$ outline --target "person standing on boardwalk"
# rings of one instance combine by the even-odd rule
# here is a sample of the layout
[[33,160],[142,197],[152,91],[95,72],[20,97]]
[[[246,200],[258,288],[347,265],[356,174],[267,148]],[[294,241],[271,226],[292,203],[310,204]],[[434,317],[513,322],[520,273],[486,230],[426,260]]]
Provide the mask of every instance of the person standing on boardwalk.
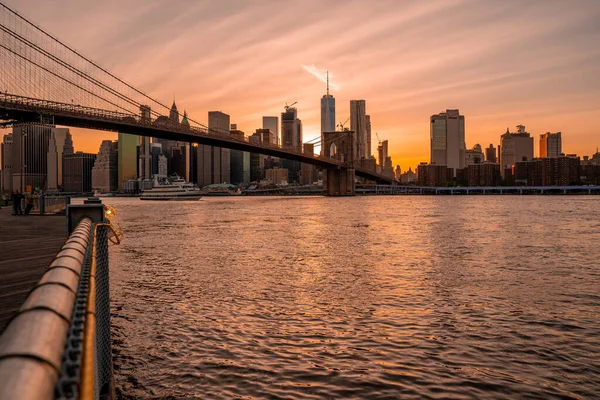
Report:
[[30,211],[33,209],[34,205],[34,201],[36,197],[33,193],[29,193],[26,197],[26,204],[25,215],[29,215]]
[[17,192],[13,191],[11,194],[12,206],[12,211],[13,209],[12,215],[18,215],[19,213],[18,206],[20,203],[20,198]]
[[23,215],[22,202],[23,198],[24,200],[24,195],[19,191],[21,190],[17,190],[16,200],[17,206],[17,215]]

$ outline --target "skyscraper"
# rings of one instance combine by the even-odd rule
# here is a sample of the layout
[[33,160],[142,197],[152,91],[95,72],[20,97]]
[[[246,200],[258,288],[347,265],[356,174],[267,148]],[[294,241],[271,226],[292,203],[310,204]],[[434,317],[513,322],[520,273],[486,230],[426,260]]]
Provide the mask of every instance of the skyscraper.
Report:
[[530,160],[533,158],[534,150],[534,146],[533,139],[528,132],[525,131],[525,126],[521,125],[517,125],[517,132],[511,133],[507,127],[506,133],[501,136],[501,143],[498,149],[501,167],[502,176],[505,177],[505,171],[508,169],[512,169],[512,167],[516,162]]
[[12,175],[13,171],[12,152],[13,137],[12,133],[3,136],[3,141],[0,148],[1,149],[2,163],[2,178],[0,194],[3,192],[13,192],[13,179]]
[[[151,138],[143,136],[144,137],[140,137],[139,164],[138,170],[139,172],[139,177],[142,179],[150,179],[152,175],[151,168],[151,159],[152,159],[150,147],[151,142]],[[143,105],[140,108],[140,117],[141,121],[149,124],[151,119],[151,110],[149,106]]]
[[[310,185],[318,180],[318,172],[315,166],[305,163],[301,163],[301,169],[300,184],[305,185]],[[314,155],[314,144],[310,143],[303,143],[303,154]]]
[[[157,125],[166,128],[180,125],[179,124],[179,113],[175,101],[174,101],[170,110],[169,117],[163,116],[158,117],[153,123]],[[153,138],[153,142],[160,143],[162,147],[163,154],[169,161],[171,157],[172,148],[177,147],[179,142],[173,140],[157,138]]]
[[329,94],[329,86],[328,71],[327,73],[327,90],[326,94],[321,99],[321,142],[323,142],[323,132],[335,132],[335,98]]
[[77,152],[73,154],[64,154],[63,171],[63,191],[71,193],[88,193],[92,191],[92,172],[96,157],[96,154]]
[[297,116],[297,109],[294,107],[286,107],[285,111],[281,115],[281,146],[290,147],[298,149],[301,149],[302,145],[302,122]]
[[16,190],[26,191],[28,188],[32,190],[47,188],[47,170],[48,162],[47,158],[53,126],[40,124],[24,124],[13,127],[12,161],[13,167],[13,189]]
[[273,140],[273,144],[279,144],[279,120],[277,116],[263,116],[262,124],[262,128],[265,129],[269,129],[273,134],[274,135]]
[[472,149],[470,149],[466,150],[465,155],[465,167],[467,167],[471,165],[482,163],[484,162],[484,156],[481,145],[479,144],[475,144]]
[[[250,182],[250,157],[249,153],[239,150],[232,150],[230,152],[230,169],[231,183],[236,185],[244,183],[247,184]],[[230,134],[233,137],[239,140],[245,140],[245,135],[243,131],[237,129],[236,125],[232,124]],[[263,117],[263,123],[265,118]],[[269,129],[268,132],[272,132]]]
[[430,117],[430,160],[431,164],[444,165],[454,170],[454,175],[456,175],[456,170],[464,168],[466,147],[465,138],[465,123],[464,116],[460,115],[458,110],[449,110]]
[[63,179],[63,155],[73,154],[74,152],[72,138],[68,128],[58,128],[54,127],[52,130],[48,149],[47,164],[47,190],[52,191],[58,191],[58,189],[63,187],[62,177]]
[[137,156],[139,140],[139,136],[118,132],[118,188],[119,190],[123,189],[123,182],[137,178],[138,174],[138,158]]
[[370,153],[367,149],[367,129],[366,106],[365,100],[350,100],[350,130],[354,132],[353,138],[355,145],[354,147],[355,151],[353,156],[355,160],[359,160],[362,158],[368,158]]
[[366,119],[367,139],[366,154],[365,158],[368,159],[370,158],[372,154],[372,150],[371,129],[371,122],[370,115],[365,115]]
[[[289,147],[300,150],[302,149],[302,122],[297,116],[297,109],[294,107],[286,107],[285,111],[281,114],[282,134],[282,146]],[[288,178],[290,183],[299,182],[300,172],[301,167],[300,162],[283,159],[281,161],[282,168],[288,169]]]
[[490,144],[490,145],[485,151],[485,157],[486,161],[493,163],[495,163],[497,162],[497,158],[496,149],[493,145],[494,144]]
[[103,140],[100,146],[100,149],[93,167],[92,170],[92,188],[104,192],[112,192],[117,190],[118,180],[118,143],[110,140]]
[[[204,145],[197,146],[197,177],[199,186],[204,186],[217,183],[230,182],[230,149]],[[208,113],[208,128],[211,132],[229,135],[230,125],[230,116],[220,111],[212,111]]]
[[539,144],[540,144],[539,151],[539,158],[552,158],[559,157],[562,152],[562,143],[561,132],[552,133],[548,132],[547,133],[541,134]]
[[149,179],[154,176],[159,174],[158,173],[158,166],[159,156],[162,155],[162,145],[159,143],[151,143],[150,146],[150,153],[149,151],[151,163],[150,164],[151,175],[149,175],[147,179]]

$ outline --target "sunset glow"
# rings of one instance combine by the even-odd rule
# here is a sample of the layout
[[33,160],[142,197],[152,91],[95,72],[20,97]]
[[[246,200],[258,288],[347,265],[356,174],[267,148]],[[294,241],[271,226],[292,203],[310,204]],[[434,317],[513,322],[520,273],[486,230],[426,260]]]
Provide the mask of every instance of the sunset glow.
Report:
[[[372,123],[374,154],[377,137],[389,140],[392,159],[404,169],[429,159],[429,116],[449,108],[458,108],[465,117],[467,149],[477,143],[497,146],[501,133],[522,123],[535,138],[536,153],[540,133],[562,131],[564,152],[590,156],[600,144],[600,135],[596,122],[600,114],[600,4],[597,0],[504,2],[496,1],[327,1],[278,2],[274,1],[106,1],[100,2],[7,0],[6,4],[131,84],[168,103],[175,99],[179,108],[198,121],[206,122],[208,110],[220,110],[231,115],[231,121],[248,134],[261,127],[262,115],[280,115],[286,103],[298,102],[298,116],[304,125],[304,142],[320,135],[320,99],[325,93],[324,72],[330,70],[330,90],[336,99],[337,123],[348,119],[350,99],[365,99]],[[116,138],[116,134],[72,129],[76,150],[96,153],[102,138]]]

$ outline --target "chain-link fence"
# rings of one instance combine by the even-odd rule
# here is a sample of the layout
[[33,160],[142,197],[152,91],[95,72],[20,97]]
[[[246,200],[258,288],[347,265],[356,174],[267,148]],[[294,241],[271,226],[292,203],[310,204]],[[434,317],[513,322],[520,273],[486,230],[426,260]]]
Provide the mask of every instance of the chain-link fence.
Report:
[[[60,251],[0,339],[0,399],[36,399],[40,398],[73,399],[109,399],[114,397],[110,324],[109,244],[119,244],[123,232],[116,222],[110,223],[110,219],[115,213],[114,208],[102,205],[98,199],[89,199],[86,204],[71,206],[68,211],[67,224],[71,233]],[[35,385],[27,384],[36,381]]]
[[110,301],[109,278],[109,254],[108,249],[109,225],[102,225],[97,227],[96,242],[96,347],[97,387],[101,395],[110,394],[112,377],[112,358],[110,324]]

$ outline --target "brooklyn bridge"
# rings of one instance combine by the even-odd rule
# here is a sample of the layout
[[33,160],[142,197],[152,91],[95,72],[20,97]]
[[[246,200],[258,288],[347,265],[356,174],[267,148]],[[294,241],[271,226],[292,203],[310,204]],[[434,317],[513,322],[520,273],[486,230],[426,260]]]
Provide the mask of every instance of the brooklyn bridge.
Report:
[[361,165],[359,161],[353,159],[353,145],[351,132],[330,132],[322,144],[327,156],[304,153],[301,148],[291,147],[268,143],[252,143],[245,139],[233,137],[226,132],[212,129],[188,116],[189,125],[174,123],[161,123],[169,112],[170,107],[115,75],[43,30],[4,5],[0,3],[0,119],[5,127],[15,124],[30,123],[40,123],[126,133],[155,138],[213,146],[267,155],[314,165],[323,168],[325,195],[354,195],[355,175],[379,183],[392,183],[391,178],[383,176]]

